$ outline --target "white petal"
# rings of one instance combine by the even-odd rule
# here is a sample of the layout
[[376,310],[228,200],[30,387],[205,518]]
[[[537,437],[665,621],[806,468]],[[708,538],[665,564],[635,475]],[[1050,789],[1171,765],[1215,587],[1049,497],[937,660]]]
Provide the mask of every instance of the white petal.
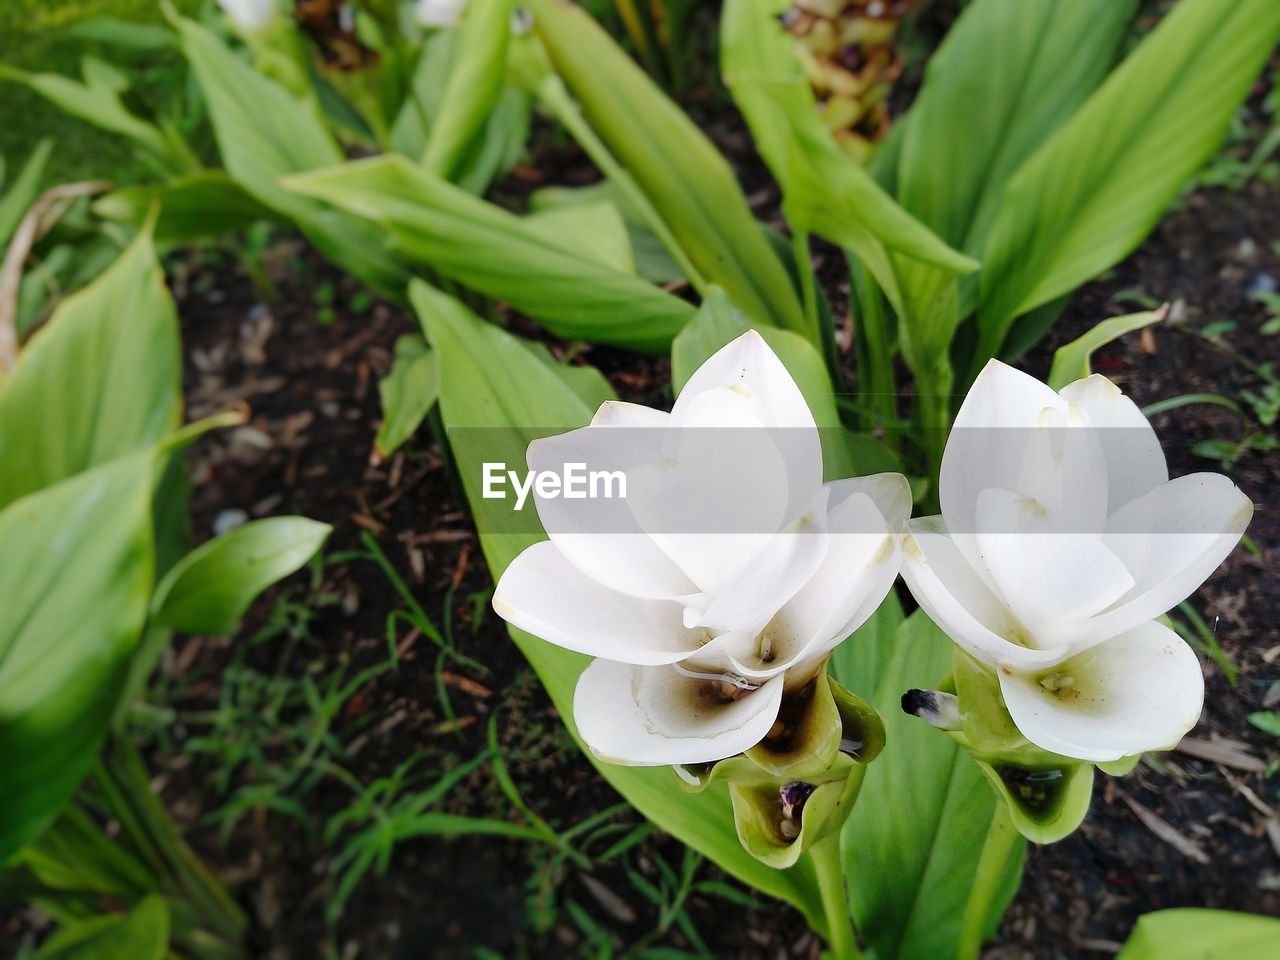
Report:
[[1111,513],[1136,497],[1147,493],[1168,481],[1168,471],[1164,454],[1159,441],[1150,423],[1137,406],[1106,378],[1097,373],[1063,387],[1061,396],[1084,411],[1099,437],[1104,456],[1109,487],[1108,503]]
[[1040,650],[1026,646],[1028,638],[1022,628],[974,570],[955,542],[947,534],[939,516],[911,521],[904,543],[902,573],[911,592],[928,616],[961,647],[977,659],[992,665],[1004,665],[1017,669],[1034,669],[1058,663],[1068,653],[1065,645]]
[[1082,620],[1103,610],[1133,587],[1134,581],[1124,565],[1096,534],[1062,532],[1052,513],[1032,499],[1010,491],[991,488],[979,496],[977,541],[981,558],[1006,605],[1031,636],[1033,645],[1039,646],[1043,630],[1070,620]]
[[784,365],[757,332],[749,331],[719,350],[689,378],[673,406],[672,419],[677,426],[689,425],[699,420],[694,414],[697,399],[709,391],[728,389],[749,402],[760,424],[770,432],[774,444],[781,452],[790,479],[791,495],[787,521],[792,520],[803,512],[821,484],[823,476],[821,442],[813,417],[800,390]]
[[686,424],[667,432],[663,460],[628,474],[628,502],[639,524],[700,590],[714,594],[731,582],[747,561],[789,522],[801,515],[803,509],[788,515],[793,491],[786,463],[769,430],[764,429],[750,403],[739,394],[724,388],[705,391],[692,402]]
[[[898,575],[900,564],[900,530],[905,517],[890,488],[896,484],[876,478],[859,478],[871,481],[862,486],[879,494],[888,493],[889,497],[881,500],[898,514],[891,522],[884,517],[880,506],[865,493],[854,492],[828,511],[828,552],[817,572],[782,610],[780,619],[785,626],[785,634],[795,645],[794,650],[774,644],[775,663],[780,660],[789,668],[797,661],[820,658],[855,630],[883,600]],[[843,494],[849,489],[849,481],[841,481]],[[898,477],[903,487],[907,486],[904,478]]]
[[701,394],[709,390],[730,387],[752,403],[761,422],[768,427],[816,429],[815,421],[798,387],[786,368],[759,334],[754,331],[748,331],[719,350],[692,374],[682,390],[673,408],[672,415],[679,423],[688,410],[690,403]]
[[[912,508],[911,488],[905,477],[896,473],[883,473],[874,475],[836,480],[825,484],[829,491],[828,512],[833,512],[848,498],[856,494],[864,494],[870,498],[890,530],[897,532],[904,530]],[[847,530],[844,532],[865,532],[867,531]]]
[[1003,696],[1015,724],[1026,738],[1044,750],[1089,761],[1109,761],[1147,751],[1172,748],[1198,722],[1204,695],[1203,673],[1194,652],[1171,629],[1151,621],[1071,658],[1051,670],[1049,676],[998,672]]
[[827,490],[821,490],[812,507],[801,519],[770,539],[750,558],[730,583],[714,594],[708,594],[706,606],[686,607],[685,622],[688,627],[706,627],[717,633],[732,631],[759,631],[803,587],[812,579],[828,552],[827,523]]
[[762,741],[776,720],[783,690],[782,678],[777,678],[738,699],[725,702],[708,693],[708,681],[681,676],[673,667],[633,666],[597,659],[581,675],[574,695],[574,717],[580,735],[597,756],[608,762],[633,765],[662,765],[712,762],[738,754]]
[[[564,556],[585,575],[610,588],[637,597],[666,598],[686,596],[697,592],[696,586],[662,550],[642,531],[627,500],[621,497],[547,498],[532,495],[543,527]],[[610,401],[601,405],[590,426],[530,443],[527,454],[529,470],[563,472],[566,463],[584,464],[587,471],[621,471],[628,476],[628,495],[633,484],[631,476],[638,469],[660,461],[670,415],[637,405]]]
[[634,664],[663,664],[678,661],[697,649],[706,636],[705,631],[690,630],[683,625],[681,604],[673,601],[639,599],[606,588],[585,576],[560,553],[554,543],[543,541],[526,549],[506,568],[495,589],[492,606],[504,620],[557,646],[586,654]]
[[1252,516],[1253,504],[1226,476],[1205,473],[1180,477],[1130,502],[1109,518],[1104,543],[1125,564],[1136,585],[1110,609],[1084,623],[1064,629],[1061,639],[1075,644],[1078,649],[1162,615],[1192,594],[1213,573],[1240,540]]
[[970,533],[975,530],[977,498],[981,491],[991,487],[1010,488],[1022,473],[1027,443],[1033,429],[1040,425],[1042,411],[1065,406],[1065,402],[1045,384],[998,361],[992,359],[977,377],[957,415],[946,445],[940,471],[939,492],[943,514],[952,533]]

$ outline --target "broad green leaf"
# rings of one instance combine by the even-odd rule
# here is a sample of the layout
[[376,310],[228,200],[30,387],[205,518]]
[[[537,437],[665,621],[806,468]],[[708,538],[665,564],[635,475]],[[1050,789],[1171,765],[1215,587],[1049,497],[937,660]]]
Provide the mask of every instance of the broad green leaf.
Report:
[[605,401],[616,399],[616,395],[604,376],[594,367],[563,362],[557,359],[550,351],[546,344],[519,338],[518,342],[542,363],[546,364],[563,384],[576,394],[589,410],[594,411]]
[[722,68],[733,95],[755,137],[757,146],[783,190],[783,211],[793,229],[815,233],[853,252],[874,276],[900,318],[903,353],[918,378],[933,383],[945,369],[945,356],[960,317],[956,277],[977,270],[977,262],[955,251],[894,201],[884,189],[838,145],[818,114],[814,94],[794,50],[794,38],[782,28],[778,16],[787,5],[783,0],[732,0],[726,6],[722,27]]
[[38,196],[45,166],[53,147],[53,140],[48,138],[39,142],[32,151],[21,170],[0,196],[0,247],[7,247],[9,241],[27,211]]
[[5,559],[0,566],[0,738],[0,770],[4,770],[4,789],[0,793],[0,864],[48,825],[80,784],[100,749],[146,618],[153,573],[150,499],[153,457],[143,451],[77,475],[10,504],[0,513],[0,537]]
[[1076,111],[1109,72],[1136,4],[1131,0],[977,0],[968,5],[928,63],[924,84],[907,117],[900,121],[902,136],[896,169],[896,196],[905,207],[956,248],[979,257],[1006,182],[1027,157]]
[[416,431],[438,398],[439,380],[438,359],[420,334],[400,336],[395,345],[395,356],[392,369],[379,383],[379,392],[382,406],[383,420],[375,439],[375,449],[380,457],[388,457],[408,440]]
[[95,16],[69,23],[65,28],[65,36],[74,39],[135,50],[155,52],[176,49],[177,38],[173,31],[163,24],[121,19],[115,16]]
[[203,93],[225,167],[232,177],[260,202],[295,224],[322,254],[372,286],[391,295],[402,295],[407,276],[404,266],[390,254],[381,235],[372,225],[284,188],[278,183],[282,176],[342,163],[344,155],[322,122],[311,103],[303,102],[230,51],[213,33],[191,20],[176,18],[183,49]]
[[1280,945],[1280,918],[1209,909],[1182,908],[1157,911],[1141,916],[1117,960],[1274,960]]
[[489,297],[506,303],[536,319],[558,336],[656,351],[666,350],[675,334],[693,314],[694,307],[630,274],[608,268],[581,254],[575,246],[547,235],[544,230],[435,176],[402,157],[389,155],[288,178],[287,185],[293,191],[322,199],[375,222],[409,258]]
[[282,516],[250,522],[203,544],[178,562],[157,588],[152,606],[155,624],[188,633],[211,635],[231,634],[249,606],[262,591],[301,568],[317,551],[332,530],[328,525],[300,517]]
[[682,271],[660,240],[646,225],[642,216],[627,202],[625,193],[608,180],[585,187],[548,187],[537,190],[530,198],[530,211],[535,214],[562,210],[573,207],[590,206],[602,202],[612,203],[620,213],[626,228],[634,261],[634,273],[656,284],[672,283],[683,278]]
[[1087,377],[1091,374],[1090,358],[1096,350],[1126,334],[1162,321],[1168,313],[1165,309],[1114,317],[1097,324],[1080,337],[1057,349],[1054,355],[1048,383],[1054,390],[1060,390],[1073,381]]
[[1275,47],[1280,31],[1280,5],[1271,0],[1247,0],[1225,5],[1218,0],[1182,0],[1083,106],[1011,177],[986,244],[979,311],[980,337],[975,362],[995,354],[1015,317],[1068,292],[1122,259],[1149,233],[1186,181],[1217,149],[1236,110]]
[[34,960],[163,960],[168,955],[170,918],[168,905],[162,896],[152,895],[141,900],[126,913],[100,914],[70,923],[60,928],[44,945],[35,956]]
[[[866,443],[858,443],[856,449],[863,456],[855,456],[855,448],[839,416],[826,367],[820,355],[808,340],[792,332],[756,325],[758,332],[787,368],[803,395],[821,433],[825,478],[829,480],[897,469],[893,456],[868,437]],[[720,348],[752,328],[747,317],[732,304],[723,290],[712,286],[697,314],[672,343],[672,387],[678,391],[698,367]]]
[[177,427],[181,418],[181,356],[176,313],[148,235],[144,232],[97,281],[63,301],[45,326],[31,338],[9,380],[0,386],[0,506],[89,468],[153,444]]
[[754,321],[806,333],[802,306],[780,262],[763,238],[729,164],[697,126],[650,79],[584,10],[560,0],[533,0],[528,5],[534,14],[537,35],[543,42],[555,68],[581,106],[587,121],[642,189],[705,280],[721,286]]
[[[442,359],[441,408],[455,458],[481,535],[481,546],[495,579],[520,551],[542,537],[509,529],[497,501],[482,499],[480,460],[504,459],[510,463],[523,463],[528,442],[544,434],[584,425],[593,411],[544,364],[537,363],[516,338],[470,314],[461,304],[422,284],[415,284],[410,294]],[[808,857],[792,869],[776,870],[763,866],[743,850],[736,837],[727,789],[718,784],[699,794],[687,794],[669,769],[615,766],[598,761],[587,753],[603,777],[647,818],[745,882],[806,912],[816,930],[826,929],[817,906],[816,880]],[[571,709],[574,685],[587,659],[514,629],[510,633],[539,676],[574,737]]]
[[550,239],[573,247],[584,257],[617,271],[630,274],[636,274],[636,267],[627,226],[615,204],[607,199],[588,204],[560,206],[531,213],[525,217],[525,222],[541,231]]
[[158,203],[161,209],[153,231],[157,243],[182,243],[218,237],[227,233],[244,229],[258,221],[279,219],[276,213],[258,201],[224,171],[208,170],[174,179],[161,184],[124,187],[100,197],[92,205],[93,212],[102,218],[140,227],[148,220],[153,204]]
[[[910,688],[936,688],[950,672],[953,644],[920,610],[902,622],[899,602],[891,595],[879,611],[832,655],[830,670],[838,681],[873,704],[885,720],[888,749],[868,768],[862,791],[842,837],[853,911],[862,935],[870,943],[878,960],[929,960],[936,957],[954,957],[964,933],[964,920],[986,838],[998,813],[996,799],[978,766],[945,734],[900,710],[901,695]],[[982,934],[990,934],[1017,889],[1026,843],[1015,838],[990,905],[977,903]]]
[[428,170],[446,179],[453,179],[473,138],[485,129],[486,121],[496,104],[504,86],[512,7],[511,0],[472,0],[465,8],[450,72],[437,115],[431,127],[421,164]]
[[157,126],[133,114],[121,100],[120,95],[128,85],[119,72],[95,58],[87,57],[82,62],[82,82],[54,73],[30,73],[0,62],[0,79],[20,83],[69,114],[100,128],[125,136],[144,149],[148,158],[170,173],[189,167],[193,158],[182,153],[180,148]]

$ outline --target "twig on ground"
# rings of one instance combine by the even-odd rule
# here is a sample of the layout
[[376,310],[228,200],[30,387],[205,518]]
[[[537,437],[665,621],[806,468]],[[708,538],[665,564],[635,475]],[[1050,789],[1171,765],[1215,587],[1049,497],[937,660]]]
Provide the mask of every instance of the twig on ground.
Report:
[[7,374],[16,365],[18,348],[17,319],[18,298],[24,265],[34,245],[54,226],[74,200],[105,191],[113,185],[109,180],[93,180],[66,184],[52,188],[40,196],[27,211],[12,238],[0,269],[0,373]]

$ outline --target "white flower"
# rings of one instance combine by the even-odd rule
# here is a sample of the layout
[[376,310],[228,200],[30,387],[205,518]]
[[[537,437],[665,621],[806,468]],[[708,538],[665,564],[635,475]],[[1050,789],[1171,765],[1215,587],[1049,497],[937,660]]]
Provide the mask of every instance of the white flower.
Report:
[[466,4],[466,0],[417,0],[414,11],[415,18],[419,25],[426,27],[448,28],[455,26],[459,23]]
[[741,753],[761,741],[775,723],[784,691],[799,688],[813,678],[827,654],[877,608],[898,574],[898,542],[911,508],[906,479],[894,473],[822,483],[822,456],[816,424],[794,380],[757,333],[751,331],[721,349],[691,376],[670,414],[629,403],[605,402],[587,427],[530,444],[527,461],[532,470],[554,470],[571,461],[627,473],[627,499],[537,499],[538,513],[551,539],[528,548],[507,568],[495,590],[494,608],[508,622],[560,646],[599,658],[582,673],[575,692],[574,717],[582,737],[598,756],[614,762],[647,765],[711,762]]
[[912,592],[930,617],[969,654],[995,669],[1010,716],[1027,739],[1048,751],[1101,762],[1173,745],[1197,722],[1203,698],[1203,678],[1196,656],[1174,632],[1155,620],[1196,590],[1238,542],[1252,515],[1252,503],[1223,475],[1201,473],[1170,480],[1160,444],[1145,417],[1112,383],[1097,374],[1069,385],[1060,392],[994,360],[978,378],[960,410],[944,453],[940,480],[941,516],[911,521],[903,573]]
[[219,5],[232,21],[237,29],[246,33],[253,32],[267,26],[279,11],[279,0],[218,0]]

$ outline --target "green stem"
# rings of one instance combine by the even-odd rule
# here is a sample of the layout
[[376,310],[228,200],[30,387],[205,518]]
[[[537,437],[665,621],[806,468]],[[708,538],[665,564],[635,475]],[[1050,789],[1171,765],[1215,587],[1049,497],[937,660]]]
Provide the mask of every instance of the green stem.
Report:
[[700,296],[704,296],[707,288],[706,282],[637,183],[615,158],[584,118],[559,77],[551,73],[538,87],[538,97],[551,111],[601,171],[619,190],[627,202],[644,221],[649,230],[656,236]]
[[131,842],[137,845],[158,875],[175,884],[177,889],[191,904],[203,927],[211,934],[205,956],[239,956],[239,945],[247,925],[246,918],[226,889],[207,869],[186,843],[162,804],[153,793],[142,761],[132,746],[120,739],[109,744],[100,762],[96,779],[113,814],[121,823]]
[[998,798],[967,901],[963,918],[961,935],[956,952],[957,960],[976,960],[990,919],[992,906],[1005,881],[1008,862],[1019,836],[1005,802]]
[[820,897],[827,926],[827,938],[834,960],[859,960],[863,955],[857,943],[847,896],[840,849],[840,831],[836,830],[814,845],[809,851],[816,869]]

